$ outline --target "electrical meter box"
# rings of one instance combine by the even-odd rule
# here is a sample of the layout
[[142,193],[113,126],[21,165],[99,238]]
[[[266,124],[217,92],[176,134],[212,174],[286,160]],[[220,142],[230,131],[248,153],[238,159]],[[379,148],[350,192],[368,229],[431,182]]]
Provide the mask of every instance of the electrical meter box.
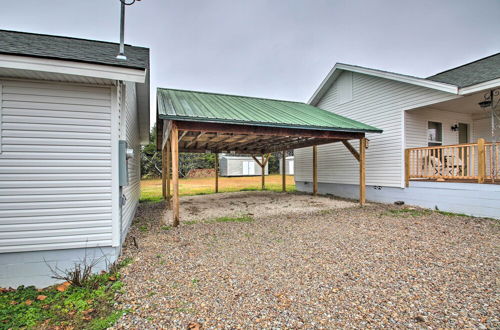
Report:
[[134,157],[134,153],[133,149],[129,149],[128,146],[127,141],[123,140],[119,140],[119,185],[121,186],[125,186],[129,185],[128,170],[128,159],[132,158]]

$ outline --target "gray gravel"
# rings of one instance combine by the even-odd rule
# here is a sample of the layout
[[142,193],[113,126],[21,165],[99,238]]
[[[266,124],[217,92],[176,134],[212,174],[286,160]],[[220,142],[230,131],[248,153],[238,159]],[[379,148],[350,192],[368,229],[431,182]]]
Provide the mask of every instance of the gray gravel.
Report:
[[[181,222],[180,228],[170,229],[163,227],[161,204],[142,204],[124,249],[124,257],[132,257],[135,261],[123,270],[126,294],[119,298],[119,305],[130,310],[117,324],[115,328],[206,328],[333,328],[386,327],[443,328],[500,328],[500,260],[499,256],[500,228],[498,221],[440,214],[417,209],[410,212],[399,212],[399,207],[373,204],[363,208],[356,206],[337,208],[330,206],[303,213],[295,209],[273,217],[254,214],[253,222]],[[264,193],[287,204],[292,194]],[[139,246],[139,250],[131,242],[134,235]]]

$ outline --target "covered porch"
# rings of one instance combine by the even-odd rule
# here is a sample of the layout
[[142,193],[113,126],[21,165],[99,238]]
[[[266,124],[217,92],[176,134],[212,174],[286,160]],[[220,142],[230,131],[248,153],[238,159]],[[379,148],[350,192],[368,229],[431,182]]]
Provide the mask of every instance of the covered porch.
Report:
[[482,109],[479,105],[486,95],[482,92],[421,108],[405,111],[405,180],[407,188],[411,181],[423,181],[473,183],[485,183],[496,184],[500,183],[500,173],[499,169],[500,155],[500,143],[493,141],[492,134],[493,130],[491,108]]
[[[366,150],[367,146],[365,132],[382,132],[375,128],[303,103],[218,94],[167,89],[158,89],[158,137],[157,146],[163,156],[163,192],[166,199],[171,200],[173,226],[178,226],[179,220],[178,165],[180,152],[226,153],[251,155],[261,167],[265,168],[271,152],[281,152],[284,160],[287,150],[313,146],[313,195],[317,195],[317,170],[318,156],[316,146],[341,141],[359,162],[360,180],[359,201],[362,206],[365,202],[366,194],[365,178]],[[218,158],[216,155],[215,170],[216,174],[214,182],[216,193],[218,189]],[[357,151],[348,140],[360,140],[360,147]],[[261,188],[265,189],[265,178],[263,174]],[[285,191],[285,174],[283,174],[283,191]],[[172,195],[170,189],[171,184],[173,189]]]

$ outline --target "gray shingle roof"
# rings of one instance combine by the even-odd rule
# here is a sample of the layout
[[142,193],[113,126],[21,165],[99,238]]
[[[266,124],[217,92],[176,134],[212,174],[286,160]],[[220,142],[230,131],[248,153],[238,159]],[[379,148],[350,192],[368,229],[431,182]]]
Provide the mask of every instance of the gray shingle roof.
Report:
[[82,39],[67,37],[2,30],[0,31],[0,54],[21,55],[63,60],[69,60],[90,63],[141,69],[145,69],[149,68],[149,49],[127,45],[125,47],[125,54],[128,60],[119,60],[115,58],[119,51],[119,44],[115,43]]
[[461,88],[473,85],[495,79],[500,78],[500,53],[488,57],[448,70],[426,78],[426,79],[434,81],[456,85]]

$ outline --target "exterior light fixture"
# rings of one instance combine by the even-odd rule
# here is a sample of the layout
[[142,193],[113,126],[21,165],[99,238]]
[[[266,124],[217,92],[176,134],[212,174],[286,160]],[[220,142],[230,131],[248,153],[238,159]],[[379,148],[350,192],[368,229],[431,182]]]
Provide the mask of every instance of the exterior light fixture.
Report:
[[456,130],[457,132],[459,128],[458,124],[454,124],[456,125],[451,126],[451,130],[455,132]]
[[487,108],[491,106],[492,102],[491,100],[484,100],[486,101],[482,101],[478,103],[479,106],[484,109],[485,108]]

